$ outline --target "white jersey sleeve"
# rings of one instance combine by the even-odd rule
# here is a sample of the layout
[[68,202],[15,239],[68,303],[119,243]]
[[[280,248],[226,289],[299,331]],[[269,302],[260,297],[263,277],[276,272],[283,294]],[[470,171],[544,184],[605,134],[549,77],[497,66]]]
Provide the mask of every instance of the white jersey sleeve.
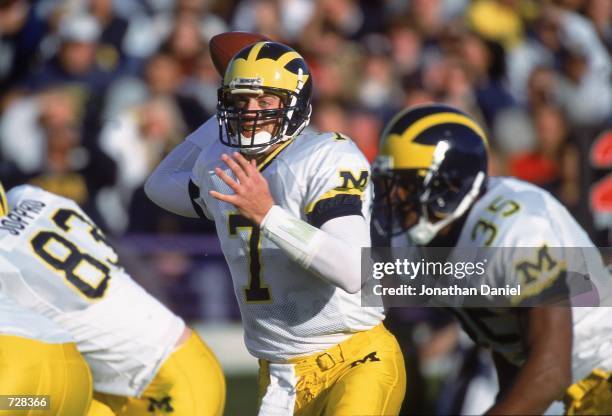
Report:
[[134,282],[120,265],[116,254],[101,231],[74,202],[31,186],[19,186],[8,193],[10,213],[0,219],[0,256],[19,271],[19,276],[0,270],[0,284],[5,292],[22,306],[46,316],[72,335],[79,349],[91,367],[95,390],[118,395],[137,396],[146,388],[184,330],[184,322],[171,312]]
[[[293,168],[293,177],[306,180],[304,197],[302,204],[306,222],[310,223],[310,227],[300,219],[277,207],[273,207],[264,220],[262,226],[265,235],[286,251],[294,259],[300,264],[324,279],[350,293],[357,293],[361,287],[361,247],[370,247],[369,230],[369,208],[370,202],[369,165],[366,159],[349,138],[339,134],[323,135],[328,140],[321,146],[316,148],[311,156]],[[344,262],[337,262],[340,257],[344,258]]]
[[[315,226],[319,227],[330,219],[350,215],[362,216],[369,227],[370,217],[370,208],[372,197],[372,188],[370,182],[370,167],[366,158],[358,149],[354,142],[344,135],[337,133],[332,133],[332,137],[326,138],[334,144],[321,147],[315,157],[309,158],[299,167],[308,171],[303,177],[308,181],[304,198],[304,209],[308,222]],[[296,172],[296,176],[300,177],[301,172]]]
[[[369,237],[368,228],[363,217],[355,215],[336,217],[326,221],[322,226],[320,230],[293,216],[278,206],[273,206],[264,219],[261,225],[264,235],[272,241],[298,264],[311,271],[320,277],[350,293],[357,293],[361,287],[361,247],[369,246]],[[338,262],[337,258],[344,258],[344,262]]]
[[199,154],[210,146],[213,142],[218,140],[219,130],[219,123],[214,115],[195,131],[187,137],[185,141],[177,146],[165,157],[151,174],[145,184],[145,192],[152,201],[163,208],[179,215],[196,218],[201,215],[205,215],[197,205],[195,207],[192,196],[195,192],[194,185],[191,181],[191,174]]
[[202,196],[203,193],[207,192],[207,188],[202,188],[207,183],[206,178],[210,173],[207,168],[210,162],[209,155],[205,152],[201,152],[194,165],[191,174],[190,172],[189,191],[189,195],[192,206],[198,217],[208,219],[214,221],[214,217],[208,210],[205,200]]

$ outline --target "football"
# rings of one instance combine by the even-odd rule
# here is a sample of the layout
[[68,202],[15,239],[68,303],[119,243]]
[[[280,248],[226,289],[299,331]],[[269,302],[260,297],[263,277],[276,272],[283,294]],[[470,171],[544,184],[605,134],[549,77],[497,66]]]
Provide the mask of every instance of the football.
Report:
[[270,39],[262,35],[254,33],[236,31],[234,32],[227,32],[216,35],[211,38],[209,42],[210,55],[217,72],[223,77],[228,64],[233,56],[243,48],[253,43],[260,41],[266,41]]

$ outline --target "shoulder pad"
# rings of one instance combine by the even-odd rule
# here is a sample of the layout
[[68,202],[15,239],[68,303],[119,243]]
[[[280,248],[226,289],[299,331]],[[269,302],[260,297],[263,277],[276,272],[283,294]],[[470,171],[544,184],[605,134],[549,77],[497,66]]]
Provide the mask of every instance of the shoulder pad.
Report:
[[13,209],[24,200],[34,200],[43,202],[46,205],[55,205],[53,206],[63,205],[78,206],[75,202],[67,198],[57,195],[38,187],[30,185],[21,185],[11,189],[7,194],[7,198],[9,202],[9,209]]

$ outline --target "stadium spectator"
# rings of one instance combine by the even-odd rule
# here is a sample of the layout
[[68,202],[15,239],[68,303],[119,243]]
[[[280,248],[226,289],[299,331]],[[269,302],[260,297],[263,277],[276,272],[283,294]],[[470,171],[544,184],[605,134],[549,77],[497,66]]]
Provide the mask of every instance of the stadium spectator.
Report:
[[414,0],[409,3],[408,15],[411,20],[413,26],[418,32],[422,38],[425,47],[429,47],[437,45],[444,30],[446,21],[443,11],[443,1],[439,0]]
[[281,8],[283,7],[281,2],[277,0],[248,0],[240,2],[238,6],[233,19],[232,25],[239,30],[262,34],[270,39],[282,40],[286,37],[285,32],[285,28],[282,22]]
[[[45,21],[37,16],[31,3],[27,0],[1,0],[0,6],[0,91],[8,91],[15,88],[33,69],[38,57],[40,44],[48,29]],[[0,102],[0,112],[2,108],[2,102]]]
[[96,204],[97,195],[103,188],[113,186],[117,176],[115,163],[102,152],[91,152],[81,145],[80,129],[75,125],[68,124],[62,125],[55,125],[51,123],[42,127],[46,146],[45,145],[43,162],[39,169],[24,177],[27,182],[73,200],[83,208],[85,212],[97,221],[102,220]]
[[422,46],[421,37],[413,27],[405,20],[392,21],[388,30],[387,35],[391,43],[393,60],[395,69],[402,80],[414,74],[418,71],[422,64],[421,50]]
[[400,104],[402,99],[400,86],[398,78],[394,68],[391,56],[391,46],[389,40],[381,34],[371,34],[364,37],[363,42],[365,50],[363,57],[361,79],[358,85],[357,97],[360,105],[365,107],[374,113],[383,114],[392,113]]
[[194,16],[199,22],[200,32],[202,37],[207,40],[218,34],[228,30],[226,22],[214,13],[212,12],[211,7],[212,3],[199,0],[176,0],[174,15],[179,16],[186,14]]
[[106,120],[111,122],[132,107],[140,105],[145,101],[154,97],[164,97],[175,105],[179,112],[179,122],[185,125],[189,131],[193,131],[205,120],[210,116],[198,99],[202,96],[200,91],[195,92],[194,82],[201,88],[205,88],[197,82],[197,78],[192,77],[188,78],[181,70],[180,62],[171,54],[162,50],[152,55],[144,65],[142,77],[126,76],[116,81],[109,90],[104,111]]
[[[220,82],[220,78],[216,71],[211,59],[208,48],[202,51],[197,59],[196,66],[192,75],[186,78],[179,88],[179,93],[184,96],[190,96],[198,100],[199,105],[203,108],[205,114],[213,114],[216,112],[218,83]],[[203,117],[200,113],[199,117]]]
[[602,42],[610,53],[612,53],[612,3],[606,0],[587,0],[584,10],[585,16],[592,22],[597,33]]
[[362,30],[365,22],[365,17],[363,9],[359,6],[359,2],[355,0],[320,0],[316,2],[316,6],[310,20],[303,30],[307,35],[309,32],[322,33],[328,30],[338,33],[343,39],[357,39],[363,34]]
[[552,104],[556,101],[556,97],[555,93],[557,86],[559,76],[552,67],[544,66],[538,66],[533,69],[529,76],[527,84],[526,103],[528,108],[532,109],[544,105]]
[[474,93],[484,119],[489,127],[493,125],[495,118],[500,111],[516,105],[515,101],[506,87],[506,71],[505,52],[501,45],[494,41],[488,41],[473,33],[468,33],[460,38],[462,57],[469,69],[474,83]]
[[338,131],[346,131],[364,154],[371,164],[378,153],[378,147],[379,135],[382,128],[382,123],[379,117],[366,109],[361,108],[357,108],[350,111],[348,117],[349,129]]
[[534,109],[534,129],[536,141],[535,149],[529,152],[513,156],[509,161],[511,175],[538,185],[550,192],[562,201],[568,207],[575,208],[579,197],[579,161],[576,146],[569,141],[569,133],[566,122],[566,118],[561,109],[552,105],[542,105]]
[[65,90],[54,88],[35,95],[26,95],[14,100],[12,104],[7,108],[0,119],[0,146],[4,159],[15,163],[18,169],[26,175],[42,168],[45,150],[45,139],[42,125],[46,123],[54,125],[75,124],[77,116],[76,104]]
[[162,96],[157,97],[153,96],[142,104],[123,113],[116,119],[108,121],[101,132],[99,147],[116,162],[119,170],[119,176],[112,200],[115,201],[112,212],[106,219],[115,231],[124,230],[128,225],[127,210],[131,202],[133,193],[143,184],[147,176],[162,158],[180,139],[186,130],[178,109],[172,101]]
[[195,70],[199,56],[206,47],[205,40],[202,35],[200,28],[200,24],[196,15],[184,12],[175,17],[172,29],[166,40],[161,44],[161,50],[173,57],[179,65],[181,77],[192,75]]
[[522,42],[524,32],[523,21],[520,14],[519,0],[479,0],[472,2],[467,12],[468,19],[475,31],[487,39],[499,42],[509,49]]
[[[181,71],[181,63],[174,55],[164,52],[159,52],[151,57],[145,68],[145,79],[148,90],[148,95],[152,97],[157,96],[161,96],[166,97],[175,103],[180,113],[181,121],[189,132],[193,131],[207,119],[211,116],[207,113],[200,103],[193,97],[193,93],[181,87],[187,82],[187,74]],[[197,56],[194,65],[198,64],[199,59]],[[189,71],[195,72],[195,68]]]
[[127,56],[124,46],[125,39],[129,26],[128,20],[117,14],[114,7],[112,0],[91,0],[89,4],[91,16],[95,17],[101,29],[96,56],[96,61],[103,70],[108,71],[113,71],[120,68],[130,68],[135,62],[126,62]]
[[82,91],[84,104],[90,99],[102,93],[111,80],[111,73],[102,70],[96,61],[96,55],[101,29],[96,19],[90,15],[69,15],[63,18],[59,24],[58,33],[60,44],[57,53],[50,61],[45,63],[40,69],[29,76],[25,81],[25,85],[32,91],[38,91],[59,84],[76,84]]
[[321,132],[330,131],[347,132],[349,128],[349,121],[345,107],[340,102],[331,100],[327,101],[319,101],[317,108],[313,110],[313,119],[311,128],[313,128]]

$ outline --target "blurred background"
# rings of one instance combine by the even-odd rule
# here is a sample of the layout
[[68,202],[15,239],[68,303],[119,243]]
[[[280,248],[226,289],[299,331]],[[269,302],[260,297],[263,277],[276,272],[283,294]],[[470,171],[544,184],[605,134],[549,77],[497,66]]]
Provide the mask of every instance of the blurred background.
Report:
[[[191,131],[214,114],[220,80],[209,57],[208,40],[218,33],[233,30],[257,32],[296,48],[309,61],[315,87],[311,130],[342,132],[352,137],[371,161],[375,157],[382,126],[402,107],[432,101],[445,102],[467,111],[487,129],[491,145],[491,175],[512,175],[546,188],[568,207],[600,247],[612,243],[612,0],[21,0],[0,0],[0,178],[7,188],[28,182],[73,199],[112,237],[127,269],[139,283],[197,328],[221,357],[229,382],[227,414],[254,415],[257,362],[244,351],[239,315],[228,273],[212,224],[178,217],[161,210],[146,198],[142,185],[156,164]],[[470,344],[447,315],[433,310],[392,310],[389,324],[401,337],[408,359],[409,383],[406,407],[408,413],[443,414],[480,411],[469,407],[493,399],[495,382],[486,356]]]

